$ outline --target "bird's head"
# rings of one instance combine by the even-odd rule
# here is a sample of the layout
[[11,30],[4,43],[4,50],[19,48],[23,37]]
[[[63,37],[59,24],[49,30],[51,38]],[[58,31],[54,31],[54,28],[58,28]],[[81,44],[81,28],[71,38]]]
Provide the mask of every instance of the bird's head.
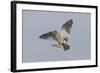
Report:
[[52,33],[55,37],[58,33],[56,30],[52,32]]

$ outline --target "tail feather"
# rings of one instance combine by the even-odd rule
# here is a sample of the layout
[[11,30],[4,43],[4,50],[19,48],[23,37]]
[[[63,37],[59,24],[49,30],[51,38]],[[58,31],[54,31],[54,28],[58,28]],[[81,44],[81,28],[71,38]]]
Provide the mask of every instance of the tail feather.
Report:
[[64,43],[62,44],[65,52],[66,50],[70,49],[70,46],[68,44]]

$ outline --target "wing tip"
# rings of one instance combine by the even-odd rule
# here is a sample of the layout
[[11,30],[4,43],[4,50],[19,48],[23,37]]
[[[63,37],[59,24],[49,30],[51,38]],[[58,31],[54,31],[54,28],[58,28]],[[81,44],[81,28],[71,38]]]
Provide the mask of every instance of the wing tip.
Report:
[[43,33],[45,34],[39,36],[39,38],[43,39],[47,39],[51,38],[51,32],[47,33]]
[[43,38],[44,35],[40,35],[39,38],[44,39],[44,36]]
[[70,19],[67,21],[73,24],[73,21],[74,20]]

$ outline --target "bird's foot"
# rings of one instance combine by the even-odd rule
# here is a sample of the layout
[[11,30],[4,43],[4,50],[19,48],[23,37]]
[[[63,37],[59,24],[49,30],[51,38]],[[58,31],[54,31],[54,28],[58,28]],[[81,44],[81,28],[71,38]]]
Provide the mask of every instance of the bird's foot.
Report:
[[52,46],[57,48],[61,48],[63,46],[58,44],[53,44]]

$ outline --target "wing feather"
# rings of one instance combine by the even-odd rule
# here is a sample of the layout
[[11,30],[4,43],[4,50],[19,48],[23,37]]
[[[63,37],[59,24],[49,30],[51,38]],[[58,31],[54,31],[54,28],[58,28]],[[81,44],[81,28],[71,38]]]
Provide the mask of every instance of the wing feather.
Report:
[[71,28],[73,23],[73,20],[72,19],[68,20],[64,25],[63,23],[62,29],[65,30],[66,30],[66,32],[70,33],[71,32]]
[[52,32],[47,32],[49,33],[45,33],[39,36],[39,38],[44,39],[53,39],[54,38],[52,34]]

